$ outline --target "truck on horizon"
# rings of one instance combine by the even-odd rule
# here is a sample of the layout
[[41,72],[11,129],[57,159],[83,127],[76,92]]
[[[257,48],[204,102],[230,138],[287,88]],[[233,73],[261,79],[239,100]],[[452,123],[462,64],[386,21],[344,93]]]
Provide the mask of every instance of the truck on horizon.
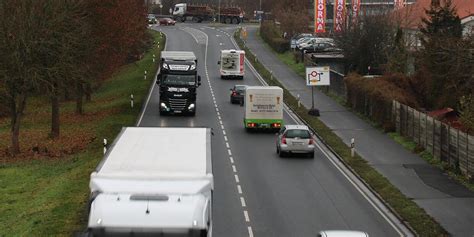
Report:
[[[90,177],[90,194],[87,236],[153,236],[212,237],[212,195],[214,187],[211,156],[211,132],[209,128],[137,127],[125,127],[106,153],[104,158]],[[183,138],[186,142],[186,149],[183,149]]]
[[219,11],[219,7],[213,7],[209,5],[196,5],[185,3],[179,3],[175,5],[173,11],[173,17],[176,21],[180,22],[184,22],[190,20],[196,23],[199,23],[203,21],[217,21],[220,19],[220,23],[231,24],[238,24],[243,22],[244,14],[243,10],[239,7],[235,6],[222,6]]

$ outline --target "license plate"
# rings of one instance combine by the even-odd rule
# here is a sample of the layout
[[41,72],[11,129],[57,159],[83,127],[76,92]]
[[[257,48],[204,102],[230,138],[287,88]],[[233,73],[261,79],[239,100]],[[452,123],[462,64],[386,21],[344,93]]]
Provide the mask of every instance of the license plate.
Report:
[[182,111],[174,111],[174,113],[182,113]]
[[296,145],[303,145],[303,142],[294,142],[291,144]]
[[260,127],[264,128],[268,128],[271,126],[268,124],[261,124]]

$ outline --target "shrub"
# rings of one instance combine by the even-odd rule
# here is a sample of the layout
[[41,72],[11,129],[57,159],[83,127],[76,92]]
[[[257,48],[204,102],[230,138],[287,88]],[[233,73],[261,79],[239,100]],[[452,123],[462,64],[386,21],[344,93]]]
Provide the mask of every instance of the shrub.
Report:
[[261,26],[260,29],[260,34],[263,40],[269,44],[273,49],[279,53],[283,53],[290,49],[290,44],[289,40],[282,38],[282,34],[280,31],[272,21],[264,21]]
[[348,105],[358,112],[367,116],[377,123],[383,126],[385,130],[392,131],[394,127],[391,121],[392,101],[396,100],[411,107],[418,108],[419,104],[414,96],[408,91],[400,86],[400,84],[404,84],[406,79],[401,74],[391,75],[386,75],[382,77],[374,78],[366,78],[356,74],[351,74],[345,78],[347,90],[347,101]]

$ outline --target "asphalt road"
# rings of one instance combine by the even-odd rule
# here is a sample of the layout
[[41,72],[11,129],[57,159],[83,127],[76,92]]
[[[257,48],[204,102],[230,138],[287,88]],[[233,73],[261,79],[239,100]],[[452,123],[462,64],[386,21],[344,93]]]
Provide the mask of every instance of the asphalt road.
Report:
[[[255,74],[246,66],[245,80],[220,80],[218,62],[221,49],[235,48],[227,34],[202,24],[180,24],[175,26],[157,28],[167,35],[167,50],[181,50],[194,51],[199,60],[198,65],[198,72],[202,77],[202,86],[198,89],[197,112],[196,117],[160,116],[158,110],[159,95],[157,87],[153,88],[142,118],[139,122],[138,126],[201,126],[213,128],[214,134],[212,142],[213,169],[215,180],[213,215],[214,236],[316,236],[317,231],[331,229],[346,229],[367,231],[370,236],[399,236],[400,234],[380,213],[340,170],[336,168],[323,151],[316,150],[315,159],[301,158],[279,158],[275,151],[275,134],[247,133],[243,127],[243,107],[229,103],[229,89],[236,84],[261,85]],[[284,118],[286,124],[294,124],[294,121],[286,112]],[[185,149],[185,138],[183,138],[183,149]]]

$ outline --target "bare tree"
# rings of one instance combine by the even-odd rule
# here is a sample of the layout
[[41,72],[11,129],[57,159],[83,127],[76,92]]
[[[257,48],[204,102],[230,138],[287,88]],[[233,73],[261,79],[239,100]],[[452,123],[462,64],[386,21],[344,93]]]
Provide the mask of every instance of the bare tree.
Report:
[[39,23],[34,15],[38,8],[33,4],[34,0],[17,1],[13,0],[4,0],[0,2],[0,91],[1,97],[6,98],[0,103],[7,103],[10,111],[11,125],[11,144],[10,151],[12,155],[20,154],[20,147],[19,140],[21,120],[25,110],[27,98],[36,87],[36,81],[39,77],[39,67],[36,55],[38,49],[36,39]]

